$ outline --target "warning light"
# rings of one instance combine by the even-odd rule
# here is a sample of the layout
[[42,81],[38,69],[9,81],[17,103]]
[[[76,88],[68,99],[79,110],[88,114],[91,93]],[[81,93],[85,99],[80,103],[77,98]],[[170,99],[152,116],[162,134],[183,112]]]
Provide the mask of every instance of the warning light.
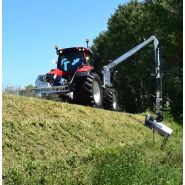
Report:
[[88,49],[89,38],[86,39],[87,47]]

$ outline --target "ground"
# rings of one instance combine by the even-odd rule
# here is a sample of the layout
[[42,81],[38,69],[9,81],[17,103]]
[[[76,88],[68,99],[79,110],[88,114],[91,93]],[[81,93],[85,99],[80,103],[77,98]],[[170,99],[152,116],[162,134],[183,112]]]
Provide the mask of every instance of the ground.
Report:
[[144,113],[139,115],[120,112],[116,112],[76,105],[33,98],[21,97],[4,94],[3,97],[3,183],[8,184],[105,184],[182,184],[182,128],[179,124],[174,122],[172,118],[168,116],[164,123],[173,129],[173,134],[165,146],[161,148],[163,138],[156,133],[153,140],[153,132],[143,125],[144,121]]

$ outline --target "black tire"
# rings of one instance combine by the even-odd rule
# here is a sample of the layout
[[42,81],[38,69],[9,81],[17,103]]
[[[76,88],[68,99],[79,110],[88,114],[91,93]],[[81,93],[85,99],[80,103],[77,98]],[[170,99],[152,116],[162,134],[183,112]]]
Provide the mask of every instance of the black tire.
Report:
[[115,111],[119,110],[118,109],[118,95],[116,90],[112,88],[105,88],[104,91],[103,96],[104,94],[103,99],[103,105],[104,109]]
[[88,75],[89,76],[84,77],[80,77],[76,79],[76,84],[74,94],[74,102],[82,105],[86,105],[88,106],[100,108],[102,107],[103,95],[102,90],[102,86],[100,78],[98,74],[94,72],[93,72]]

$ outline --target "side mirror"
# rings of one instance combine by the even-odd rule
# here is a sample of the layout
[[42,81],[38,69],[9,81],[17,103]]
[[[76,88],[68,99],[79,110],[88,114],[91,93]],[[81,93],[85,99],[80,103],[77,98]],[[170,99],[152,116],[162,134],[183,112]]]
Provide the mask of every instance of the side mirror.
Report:
[[53,60],[52,63],[57,65],[58,61],[59,60]]

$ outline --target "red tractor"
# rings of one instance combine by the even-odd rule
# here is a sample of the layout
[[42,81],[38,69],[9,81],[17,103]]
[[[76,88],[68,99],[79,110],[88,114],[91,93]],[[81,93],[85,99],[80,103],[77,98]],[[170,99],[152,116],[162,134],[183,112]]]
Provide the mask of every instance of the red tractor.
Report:
[[98,68],[99,59],[93,55],[92,51],[88,47],[88,40],[86,40],[87,44],[87,48],[83,47],[77,47],[61,49],[55,48],[58,55],[57,69],[53,69],[45,75],[39,75],[36,81],[36,86],[35,93],[40,94],[46,98],[52,94],[57,94],[62,100],[66,100],[83,105],[101,108],[102,107],[106,109],[113,110],[117,110],[118,106],[117,93],[115,89],[111,87],[107,87],[103,86],[103,76],[102,71]]
[[57,65],[57,69],[53,69],[45,75],[41,75],[37,78],[36,83],[36,87],[33,91],[37,94],[42,94],[42,96],[48,96],[51,94],[58,94],[63,100],[65,96],[67,99],[79,104],[86,105],[94,107],[103,108],[111,110],[117,110],[118,106],[118,98],[117,93],[113,86],[112,82],[114,73],[113,68],[124,61],[128,58],[133,55],[144,47],[153,43],[154,47],[155,62],[156,84],[156,93],[154,105],[155,105],[155,112],[158,116],[158,121],[162,120],[163,118],[161,114],[162,104],[162,75],[159,42],[156,36],[152,36],[136,46],[101,69],[99,60],[92,52],[88,47],[88,40],[86,40],[87,44],[87,48],[83,47],[75,47],[71,48],[59,49],[56,46],[56,51],[58,55]]

